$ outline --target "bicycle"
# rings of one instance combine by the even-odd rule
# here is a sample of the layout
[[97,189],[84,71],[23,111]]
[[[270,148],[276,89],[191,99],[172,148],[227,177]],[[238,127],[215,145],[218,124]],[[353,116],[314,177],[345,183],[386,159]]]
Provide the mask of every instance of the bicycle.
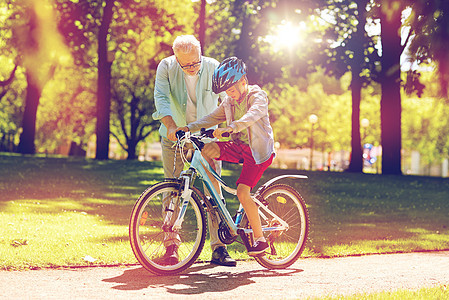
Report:
[[[180,178],[169,178],[146,189],[140,196],[135,204],[130,217],[129,230],[130,241],[133,252],[140,264],[151,273],[163,275],[172,275],[187,269],[196,261],[202,250],[206,239],[206,211],[210,211],[211,221],[219,225],[218,235],[223,244],[230,244],[240,239],[247,249],[253,244],[252,231],[241,204],[235,214],[231,216],[219,194],[206,174],[206,168],[215,177],[226,192],[236,196],[236,189],[230,188],[209,165],[201,154],[205,139],[213,139],[213,130],[203,130],[199,133],[193,134],[181,131],[177,133],[178,140],[175,146],[182,150],[186,143],[191,143],[194,149],[189,168],[181,173]],[[251,196],[258,206],[264,235],[269,244],[269,251],[259,256],[254,257],[259,264],[268,269],[282,269],[291,266],[301,255],[305,246],[309,230],[309,219],[307,207],[301,195],[289,185],[276,183],[279,179],[290,178],[308,178],[303,175],[280,175],[261,185]],[[165,252],[164,241],[169,234],[176,235],[181,241],[178,250],[179,262],[172,265],[161,264],[158,260]],[[193,184],[198,176],[202,179],[211,196],[207,197]],[[187,158],[181,153],[182,160],[187,163]],[[164,208],[163,201],[168,204]]]

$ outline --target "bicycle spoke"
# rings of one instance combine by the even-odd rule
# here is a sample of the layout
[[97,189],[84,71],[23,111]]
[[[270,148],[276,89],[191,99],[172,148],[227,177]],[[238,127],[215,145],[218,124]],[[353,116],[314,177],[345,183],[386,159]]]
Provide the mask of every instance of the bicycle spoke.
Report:
[[[255,258],[260,264],[268,268],[283,268],[287,267],[296,261],[299,257],[304,248],[308,231],[308,213],[304,203],[300,195],[292,188],[286,185],[277,184],[279,185],[273,185],[264,190],[262,196],[268,204],[268,208],[278,217],[284,221],[289,225],[289,229],[278,231],[272,231],[266,232],[271,249],[267,255]],[[266,222],[268,227],[276,226],[280,226],[279,221],[271,217]],[[307,220],[305,224],[303,220]]]
[[[173,216],[167,219],[165,215],[165,210],[164,205],[168,205],[169,198],[164,198],[164,195],[177,196],[180,189],[179,182],[165,182],[156,185],[143,193],[135,205],[130,221],[130,235],[131,245],[134,253],[139,262],[147,269],[152,272],[158,274],[175,274],[189,267],[196,259],[200,253],[204,244],[206,232],[206,222],[205,213],[199,195],[203,195],[196,188],[192,188],[194,191],[186,208],[183,222],[180,230],[173,232],[167,231],[178,217],[179,209],[175,205]],[[167,252],[171,245],[179,245],[169,251],[174,251],[179,255],[173,256],[173,252]],[[167,220],[172,224],[166,224]]]

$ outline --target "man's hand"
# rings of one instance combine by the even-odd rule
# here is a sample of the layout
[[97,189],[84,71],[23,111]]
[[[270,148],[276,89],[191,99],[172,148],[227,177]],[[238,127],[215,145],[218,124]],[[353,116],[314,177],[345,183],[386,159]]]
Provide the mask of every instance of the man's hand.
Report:
[[178,131],[182,131],[186,132],[189,131],[188,127],[186,126],[182,127],[178,127],[174,129],[168,131],[168,139],[173,140],[171,141],[176,141],[177,139],[176,134]]
[[218,139],[222,138],[222,135],[227,132],[230,133],[234,132],[233,131],[232,127],[228,126],[225,128],[219,128],[215,129],[213,133],[214,137],[218,138]]
[[176,141],[177,140],[176,135],[177,128],[178,128],[176,124],[171,116],[164,116],[161,120],[161,121],[167,129],[167,138],[172,141]]
[[167,129],[167,138],[172,141],[176,141],[177,139],[176,135],[177,129],[177,127],[171,127]]

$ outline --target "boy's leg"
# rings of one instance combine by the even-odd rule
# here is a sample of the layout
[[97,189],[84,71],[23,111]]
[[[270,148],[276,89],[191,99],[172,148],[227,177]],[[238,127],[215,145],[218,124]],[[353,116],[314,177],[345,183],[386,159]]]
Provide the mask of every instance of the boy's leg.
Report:
[[[208,221],[210,240],[210,244],[212,251],[216,250],[219,247],[226,247],[226,245],[222,243],[218,236],[218,232],[219,226],[218,222],[214,222],[211,217],[209,212],[207,215]],[[221,172],[221,161],[212,160],[214,161],[210,162],[216,167],[214,169],[220,176]],[[208,190],[206,188],[204,183],[203,185],[204,190],[206,196],[210,196],[210,194]],[[218,190],[217,190],[222,198],[222,194],[220,186]],[[218,214],[215,219],[216,220],[218,220]],[[213,175],[209,174],[207,174],[211,176]]]
[[237,187],[237,196],[245,211],[253,231],[254,241],[263,236],[262,228],[257,206],[255,202],[251,199],[250,190],[251,192],[251,187],[245,184],[239,184]]
[[237,189],[237,193],[239,200],[244,208],[253,231],[254,243],[248,250],[248,254],[253,256],[262,254],[270,247],[264,238],[260,219],[257,205],[251,198],[250,191],[257,183],[266,169],[272,163],[273,155],[266,161],[260,164],[256,164],[252,156],[248,157],[251,153],[249,147],[245,146],[243,151],[245,154],[241,175],[237,181],[238,186]]
[[[219,146],[215,143],[209,143],[204,146],[204,147],[202,151],[203,156],[212,167],[215,168],[215,163],[216,159],[220,157],[220,150]],[[207,174],[209,178],[213,184],[216,190],[221,194],[221,188],[218,182],[209,171],[205,168]],[[215,171],[217,171],[216,168]]]

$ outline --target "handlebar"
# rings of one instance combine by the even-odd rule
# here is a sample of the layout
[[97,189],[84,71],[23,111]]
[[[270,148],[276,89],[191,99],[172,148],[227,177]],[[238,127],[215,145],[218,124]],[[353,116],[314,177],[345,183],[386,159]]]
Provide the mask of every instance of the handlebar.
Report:
[[[209,138],[214,138],[213,131],[214,133],[214,129],[212,129],[206,130],[205,128],[201,128],[200,132],[200,136],[196,136],[197,139],[198,137],[201,141],[201,139],[206,137]],[[180,130],[176,132],[176,136],[178,139],[178,140],[182,139],[185,135],[185,132],[181,130]],[[230,132],[226,132],[222,134],[222,137],[228,137],[230,136]]]
[[[213,131],[214,133],[214,129],[212,129],[206,130],[205,128],[201,128],[200,133],[205,136],[209,138],[214,138]],[[222,134],[222,137],[229,137],[230,135],[230,133],[228,132],[226,132]]]
[[182,139],[184,137],[185,133],[184,131],[180,130],[176,132],[176,136],[178,140]]

